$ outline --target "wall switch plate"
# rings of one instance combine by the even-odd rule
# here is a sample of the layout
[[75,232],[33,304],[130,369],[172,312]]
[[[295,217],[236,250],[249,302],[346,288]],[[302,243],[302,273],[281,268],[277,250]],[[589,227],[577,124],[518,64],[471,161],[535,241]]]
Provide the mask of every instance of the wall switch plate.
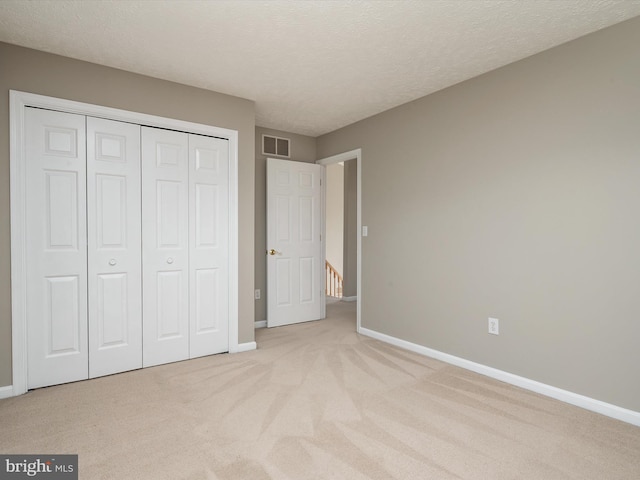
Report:
[[495,335],[499,335],[499,320],[496,318],[489,317],[488,320],[488,333],[491,334]]
[[368,226],[362,226],[362,235],[363,237],[367,237],[368,235]]
[[255,300],[259,300],[261,297],[261,291],[260,289],[256,289],[254,293],[254,296]]

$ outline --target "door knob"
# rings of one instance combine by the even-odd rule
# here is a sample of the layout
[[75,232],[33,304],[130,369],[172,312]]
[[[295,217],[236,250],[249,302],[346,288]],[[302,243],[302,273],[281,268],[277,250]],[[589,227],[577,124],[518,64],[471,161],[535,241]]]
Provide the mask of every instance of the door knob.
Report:
[[116,261],[115,259],[110,259],[108,263],[110,264],[108,265],[115,266],[117,262]]
[[274,256],[272,255],[280,254],[280,252],[278,252],[274,249],[270,249],[272,250],[268,250],[267,253],[268,254]]
[[175,261],[174,260],[172,257],[168,257],[170,258],[167,258],[166,262],[168,263],[166,264],[171,264]]

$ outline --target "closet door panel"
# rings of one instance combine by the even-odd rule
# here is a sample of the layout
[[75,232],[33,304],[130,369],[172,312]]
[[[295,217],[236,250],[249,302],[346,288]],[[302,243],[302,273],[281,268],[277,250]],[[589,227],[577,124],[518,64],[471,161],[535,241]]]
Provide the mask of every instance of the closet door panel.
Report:
[[87,117],[87,191],[88,223],[89,375],[95,377],[142,367],[141,190],[140,126],[127,123]]
[[148,127],[142,127],[142,163],[143,267],[143,363],[145,367],[189,358],[189,267],[188,148],[188,134]]
[[28,108],[25,112],[26,142],[26,207],[27,282],[26,303],[28,350],[28,389],[84,379],[88,377],[87,309],[86,181],[85,116]]
[[227,140],[197,135],[189,135],[189,197],[190,261],[189,269],[190,289],[190,358],[228,351],[228,179],[229,149]]

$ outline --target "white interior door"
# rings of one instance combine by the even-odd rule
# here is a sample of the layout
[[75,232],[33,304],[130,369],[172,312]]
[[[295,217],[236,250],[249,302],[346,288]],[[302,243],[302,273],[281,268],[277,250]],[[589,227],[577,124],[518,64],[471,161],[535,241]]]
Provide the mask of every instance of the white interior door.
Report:
[[229,219],[228,190],[229,144],[228,140],[189,134],[189,243],[190,347],[190,358],[229,351],[228,317],[229,309],[228,300],[229,252],[228,237]]
[[321,235],[322,231],[322,209],[323,193],[322,180],[325,170],[321,165],[275,159],[267,159],[267,301],[268,305],[267,322],[268,327],[279,326],[324,318],[325,313],[323,252]]
[[26,296],[28,352],[28,389],[88,378],[87,318],[87,277],[85,116],[31,108],[25,108],[26,146],[26,244],[29,254],[26,260],[28,290]]
[[189,358],[189,284],[188,272],[189,264],[188,151],[188,135],[184,133],[142,126],[142,167],[143,303],[143,367],[151,366]]
[[142,367],[141,221],[140,150],[140,125],[87,117],[87,128],[88,292],[89,352],[89,378],[96,377]]

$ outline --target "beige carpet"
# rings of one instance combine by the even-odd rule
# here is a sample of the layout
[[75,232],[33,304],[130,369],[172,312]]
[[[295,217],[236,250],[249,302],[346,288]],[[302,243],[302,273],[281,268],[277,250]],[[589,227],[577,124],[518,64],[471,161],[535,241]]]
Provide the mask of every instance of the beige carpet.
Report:
[[232,355],[220,355],[34,391],[24,396],[0,401],[0,453],[79,453],[80,479],[392,479],[640,479],[640,429],[443,363],[400,350],[356,334],[354,304],[337,303],[327,306],[330,319],[287,327],[257,330],[258,351]]

